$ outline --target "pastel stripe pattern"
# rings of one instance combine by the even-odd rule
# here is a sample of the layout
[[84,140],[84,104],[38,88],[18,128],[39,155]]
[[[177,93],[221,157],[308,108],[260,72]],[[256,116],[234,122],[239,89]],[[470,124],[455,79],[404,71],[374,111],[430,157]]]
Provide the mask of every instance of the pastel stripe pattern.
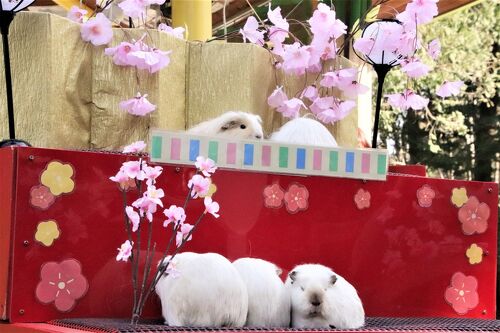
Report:
[[388,164],[387,151],[380,149],[353,149],[290,145],[264,141],[245,140],[241,141],[213,137],[193,136],[181,133],[159,130],[152,130],[151,135],[150,156],[151,162],[193,165],[197,157],[201,155],[213,159],[220,168],[240,169],[276,173],[352,178],[370,180],[386,180]]

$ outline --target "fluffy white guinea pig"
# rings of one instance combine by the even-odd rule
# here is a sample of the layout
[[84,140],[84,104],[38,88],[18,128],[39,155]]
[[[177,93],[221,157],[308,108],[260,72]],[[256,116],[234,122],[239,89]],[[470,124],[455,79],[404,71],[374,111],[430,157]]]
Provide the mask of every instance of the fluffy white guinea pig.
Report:
[[245,326],[254,327],[289,327],[290,323],[290,298],[280,277],[281,271],[275,264],[261,259],[253,258],[241,258],[232,263],[237,269],[246,285],[248,292],[248,313]]
[[329,268],[322,265],[314,264],[297,265],[289,274],[285,284],[291,298],[291,313],[292,327],[297,328],[325,328],[348,329],[356,329],[362,327],[365,321],[365,315],[362,303],[355,288],[341,276],[335,273]]
[[156,286],[156,292],[160,298],[162,307],[162,314],[167,325],[174,326],[209,327],[242,327],[245,323],[248,310],[248,294],[245,285],[238,272],[228,259],[218,254],[214,253],[197,254],[188,252],[179,254],[174,257],[174,267],[178,274],[166,275],[162,276]]
[[254,114],[238,111],[229,111],[216,118],[203,122],[187,130],[187,133],[196,135],[219,136],[228,138],[249,139],[262,139],[263,137],[262,120],[260,116]]
[[296,118],[289,121],[285,124],[276,132],[271,135],[270,140],[273,141],[293,144],[308,145],[332,147],[337,147],[337,142],[333,136],[325,126],[316,120],[305,117]]

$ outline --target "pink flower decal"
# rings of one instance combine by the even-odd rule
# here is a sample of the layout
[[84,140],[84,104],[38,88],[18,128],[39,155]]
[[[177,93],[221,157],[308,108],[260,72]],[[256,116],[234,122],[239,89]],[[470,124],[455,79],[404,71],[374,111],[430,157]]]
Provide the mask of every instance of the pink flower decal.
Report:
[[263,192],[264,198],[264,203],[265,207],[270,208],[279,208],[282,206],[283,202],[284,194],[285,194],[282,188],[277,184],[273,184],[266,187]]
[[369,208],[370,204],[371,196],[369,192],[362,189],[359,189],[355,195],[354,197],[354,201],[358,209],[363,210],[361,209]]
[[55,200],[55,196],[51,193],[48,187],[42,185],[38,185],[33,187],[30,191],[30,201],[31,205],[42,210],[46,210],[53,204]]
[[459,209],[458,214],[458,218],[462,225],[462,229],[465,235],[471,235],[475,233],[480,234],[485,232],[487,228],[488,224],[488,219],[490,215],[490,209],[486,203],[480,203],[477,197],[471,196],[465,204]]
[[422,187],[417,190],[417,194],[418,204],[422,207],[429,207],[432,205],[432,201],[435,197],[435,191],[428,185],[423,185]]
[[308,200],[309,194],[307,188],[301,185],[293,184],[289,186],[287,191],[284,195],[284,199],[287,211],[292,214],[301,211],[308,209]]
[[453,308],[458,314],[463,315],[477,306],[479,301],[479,297],[477,292],[477,288],[478,284],[477,279],[473,276],[467,276],[460,272],[456,272],[452,277],[451,284],[447,289],[445,293],[445,299]]
[[81,273],[81,265],[76,259],[68,259],[59,263],[55,262],[46,262],[41,268],[41,279],[36,288],[36,296],[37,300],[44,304],[54,303],[57,310],[61,312],[68,312],[72,310],[76,304],[76,301],[84,296],[88,289],[88,284],[87,280]]

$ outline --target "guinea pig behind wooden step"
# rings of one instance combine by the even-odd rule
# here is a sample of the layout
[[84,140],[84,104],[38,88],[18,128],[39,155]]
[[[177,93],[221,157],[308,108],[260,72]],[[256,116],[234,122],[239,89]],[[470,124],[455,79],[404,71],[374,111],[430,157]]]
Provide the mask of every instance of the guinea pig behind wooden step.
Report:
[[241,258],[232,263],[237,269],[246,285],[248,292],[248,313],[245,326],[252,327],[265,327],[269,328],[276,327],[289,327],[290,321],[290,301],[289,296],[280,277],[281,271],[275,264],[261,259],[253,258]]
[[289,121],[278,130],[271,135],[270,140],[273,141],[292,144],[333,147],[337,147],[337,142],[333,136],[325,126],[316,120],[305,117],[296,118]]
[[246,112],[236,111],[229,111],[216,118],[205,121],[187,130],[187,133],[196,135],[217,136],[228,138],[245,139],[255,139],[259,140],[263,138],[262,120],[260,116]]
[[365,314],[362,303],[355,288],[341,276],[335,273],[329,268],[325,266],[316,264],[307,264],[297,266],[290,272],[285,283],[286,287],[291,299],[291,311],[292,327],[297,328],[316,328],[357,329],[364,325],[365,319]]
[[175,268],[179,274],[171,275],[165,275],[161,277],[156,287],[156,291],[161,300],[163,316],[167,325],[174,326],[209,327],[242,327],[245,323],[248,307],[248,294],[245,285],[238,272],[228,259],[215,253],[198,254],[190,253],[185,254],[181,253],[174,257]]

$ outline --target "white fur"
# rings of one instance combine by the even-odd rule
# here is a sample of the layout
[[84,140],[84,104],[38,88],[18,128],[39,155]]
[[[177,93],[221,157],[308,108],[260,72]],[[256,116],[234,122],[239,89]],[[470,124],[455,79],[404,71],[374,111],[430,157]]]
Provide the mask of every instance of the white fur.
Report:
[[[217,136],[229,138],[246,139],[263,139],[262,120],[260,116],[254,114],[238,111],[229,111],[216,118],[203,122],[189,129],[187,133],[198,135]],[[240,128],[242,124],[245,128],[244,129]],[[224,127],[229,127],[228,129],[224,129]]]
[[192,253],[181,253],[174,258],[175,266],[179,273],[177,277],[170,275],[161,277],[156,287],[156,291],[160,298],[162,306],[162,313],[166,324],[173,326],[214,327],[228,326],[233,327],[242,327],[245,322],[248,309],[248,294],[244,283],[235,267],[223,256],[213,253],[198,254]]
[[[362,303],[354,287],[342,277],[334,272],[329,268],[321,265],[313,264],[307,264],[295,267],[289,275],[285,283],[287,290],[291,296],[292,318],[292,327],[297,328],[327,328],[334,327],[338,329],[355,329],[364,325],[365,315]],[[333,285],[331,279],[334,274],[337,279]],[[320,302],[320,306],[314,306],[311,302]],[[291,276],[295,276],[293,282]]]
[[320,146],[333,147],[337,147],[337,143],[334,137],[324,125],[313,119],[303,117],[301,118],[296,118],[289,121],[285,124],[276,132],[271,135],[270,140],[273,141],[294,144]]
[[237,269],[246,285],[248,292],[248,313],[245,326],[254,327],[288,327],[290,323],[290,298],[280,277],[281,271],[276,265],[265,260],[253,258],[241,258],[232,263]]

